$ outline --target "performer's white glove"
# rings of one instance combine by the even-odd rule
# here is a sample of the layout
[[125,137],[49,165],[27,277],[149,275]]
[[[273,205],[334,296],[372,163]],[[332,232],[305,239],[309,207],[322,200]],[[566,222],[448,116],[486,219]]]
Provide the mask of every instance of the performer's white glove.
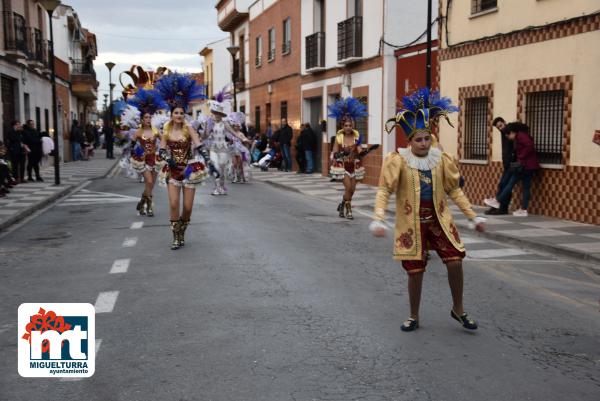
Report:
[[389,229],[386,224],[382,222],[377,220],[373,220],[369,225],[369,229],[374,236],[377,237],[384,237]]
[[484,224],[487,220],[486,218],[477,216],[473,219],[469,219],[468,225],[469,229],[473,229],[477,231],[484,231]]

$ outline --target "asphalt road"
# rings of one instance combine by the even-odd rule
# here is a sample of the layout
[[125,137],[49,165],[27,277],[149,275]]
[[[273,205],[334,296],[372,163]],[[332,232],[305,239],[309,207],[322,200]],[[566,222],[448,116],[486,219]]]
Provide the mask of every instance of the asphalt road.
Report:
[[[171,252],[165,190],[156,188],[156,218],[136,216],[134,206],[142,185],[121,177],[99,180],[0,238],[0,400],[177,400],[263,400],[268,401],[303,400],[599,400],[600,387],[600,276],[585,268],[549,255],[532,254],[525,256],[465,260],[465,307],[480,324],[478,332],[466,332],[449,315],[451,302],[444,266],[434,256],[425,279],[420,329],[413,333],[402,333],[398,327],[408,314],[405,272],[391,258],[391,239],[374,239],[367,230],[368,217],[358,214],[353,222],[336,218],[335,205],[258,183],[231,186],[229,197],[209,197],[209,186],[199,190],[185,248]],[[96,335],[99,340],[95,376],[80,380],[21,378],[17,371],[17,307],[25,302],[96,302],[100,293],[109,294],[108,311],[96,314]],[[110,274],[114,261],[129,259],[127,272]],[[479,239],[472,244],[479,249],[503,245]],[[141,228],[131,229],[135,222],[144,222]]]

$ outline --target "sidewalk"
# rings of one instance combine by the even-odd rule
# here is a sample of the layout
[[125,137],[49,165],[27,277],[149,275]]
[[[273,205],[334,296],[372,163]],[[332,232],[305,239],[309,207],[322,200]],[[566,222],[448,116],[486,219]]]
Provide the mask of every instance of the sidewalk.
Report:
[[[0,231],[21,220],[61,197],[80,184],[88,180],[105,177],[118,162],[118,158],[107,160],[105,150],[95,150],[95,156],[88,161],[83,161],[64,163],[60,165],[61,186],[54,186],[54,168],[52,164],[43,166],[40,173],[45,182],[27,182],[23,184],[16,185],[6,197],[0,199]],[[114,153],[118,153],[116,147]]]
[[[522,248],[539,250],[558,254],[600,264],[600,226],[575,222],[542,216],[531,215],[525,218],[507,215],[503,216],[485,216],[487,220],[486,231],[483,235],[488,238],[518,246]],[[329,201],[339,203],[343,193],[343,184],[338,182],[332,182],[318,174],[309,175],[281,172],[273,170],[266,172],[255,169],[252,174],[255,180],[265,182],[272,185]],[[377,188],[366,185],[358,184],[352,203],[353,208],[372,213]],[[451,204],[456,223],[459,228],[467,229],[468,221],[455,205]],[[394,226],[395,200],[393,195],[388,205],[388,213],[387,222]],[[486,207],[474,206],[474,210],[482,216]],[[334,207],[331,214],[335,213]]]

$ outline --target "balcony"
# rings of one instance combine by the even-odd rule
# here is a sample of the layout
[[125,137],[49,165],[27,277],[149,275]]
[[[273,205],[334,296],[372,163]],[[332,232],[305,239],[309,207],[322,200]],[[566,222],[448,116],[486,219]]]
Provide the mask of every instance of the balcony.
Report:
[[356,16],[338,23],[338,63],[343,64],[347,64],[358,61],[362,59],[362,17]]
[[224,31],[229,32],[233,31],[244,19],[248,18],[248,13],[239,11],[236,6],[236,0],[221,0],[216,4],[217,12],[217,18],[218,24],[220,29]]
[[18,59],[20,58],[25,59],[29,53],[28,44],[28,34],[26,25],[26,21],[24,17],[16,13],[4,11],[3,14],[4,38],[4,47],[7,55]]
[[307,72],[311,73],[321,71],[325,69],[325,32],[317,32],[311,35],[306,36],[305,40],[306,50],[306,60],[305,67]]
[[32,66],[40,68],[49,69],[49,42],[43,39],[42,31],[36,28],[30,28],[29,42],[28,49],[28,57],[29,55],[28,63]]
[[93,100],[97,99],[97,92],[98,82],[96,79],[96,74],[93,68],[93,62],[91,60],[74,60],[71,64],[71,79],[72,91],[74,95],[82,99]]

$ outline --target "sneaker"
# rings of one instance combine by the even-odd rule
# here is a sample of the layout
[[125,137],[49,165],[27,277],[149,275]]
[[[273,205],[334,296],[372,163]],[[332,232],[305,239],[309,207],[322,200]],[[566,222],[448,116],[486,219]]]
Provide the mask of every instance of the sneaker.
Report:
[[36,180],[38,182],[44,182],[44,181],[42,177],[37,177]]
[[220,187],[219,190],[219,195],[227,195],[227,189],[224,187]]
[[528,215],[528,211],[526,210],[519,209],[511,213],[514,215],[512,216],[523,217],[527,217]]
[[211,194],[211,195],[216,196],[220,195],[221,194],[219,188],[215,188]]
[[492,198],[488,198],[490,199],[484,199],[484,202],[486,205],[496,209],[498,209],[500,208],[500,204],[499,203],[496,199]]

